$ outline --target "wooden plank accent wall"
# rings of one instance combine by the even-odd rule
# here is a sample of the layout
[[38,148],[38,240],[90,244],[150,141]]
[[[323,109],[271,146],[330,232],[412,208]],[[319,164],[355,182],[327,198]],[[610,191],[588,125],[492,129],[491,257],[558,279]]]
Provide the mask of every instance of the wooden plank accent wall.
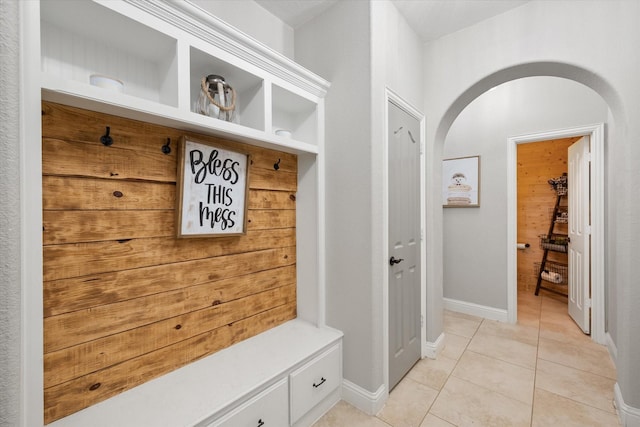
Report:
[[[523,243],[531,243],[531,248],[517,251],[517,270],[518,292],[534,293],[537,281],[537,277],[534,272],[534,263],[542,261],[543,251],[540,247],[540,241],[539,236],[548,233],[553,209],[556,201],[556,194],[552,187],[548,184],[548,180],[560,176],[568,171],[568,147],[581,138],[579,136],[570,138],[520,144],[517,147],[517,241]],[[566,254],[549,252],[549,260],[556,260],[566,263]],[[557,224],[553,232],[566,233],[567,228],[566,224]],[[566,286],[558,288],[566,293]],[[551,283],[545,282],[545,286],[552,287]]]
[[[51,103],[42,103],[43,151],[44,369],[45,423],[50,423],[296,317],[296,222],[297,156],[290,154]],[[233,237],[175,239],[175,222],[177,141],[183,135],[252,153],[247,232],[245,236]],[[99,142],[108,125],[115,143],[107,148]],[[172,152],[166,156],[160,149],[170,137]],[[279,169],[272,167],[280,158]]]

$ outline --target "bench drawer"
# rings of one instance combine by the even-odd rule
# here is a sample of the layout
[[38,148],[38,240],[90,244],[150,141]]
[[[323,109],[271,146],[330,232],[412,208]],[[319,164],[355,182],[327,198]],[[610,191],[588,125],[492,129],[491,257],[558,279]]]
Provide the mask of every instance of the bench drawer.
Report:
[[284,427],[289,426],[288,407],[288,387],[287,378],[283,378],[275,384],[257,395],[220,419],[213,422],[207,427]]
[[319,403],[340,385],[341,381],[341,355],[340,346],[336,345],[290,374],[291,400],[291,423],[292,425],[306,413]]

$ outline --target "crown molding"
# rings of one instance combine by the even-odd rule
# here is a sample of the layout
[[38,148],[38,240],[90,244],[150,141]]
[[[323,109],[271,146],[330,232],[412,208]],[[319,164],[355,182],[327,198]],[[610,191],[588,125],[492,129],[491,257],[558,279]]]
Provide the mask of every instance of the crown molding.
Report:
[[125,2],[158,18],[247,62],[254,65],[279,78],[318,97],[323,98],[331,83],[306,69],[292,60],[225,22],[196,5],[186,0],[124,0]]

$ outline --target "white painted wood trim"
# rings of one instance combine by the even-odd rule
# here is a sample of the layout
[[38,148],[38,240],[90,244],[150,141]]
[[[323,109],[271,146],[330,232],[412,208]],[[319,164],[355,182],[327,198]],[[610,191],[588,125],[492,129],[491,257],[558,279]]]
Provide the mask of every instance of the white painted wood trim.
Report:
[[508,213],[507,224],[507,308],[508,318],[511,323],[517,321],[517,276],[516,253],[517,220],[516,211],[517,202],[516,179],[517,144],[563,138],[582,136],[589,136],[591,147],[591,251],[592,315],[591,334],[592,340],[600,344],[606,344],[605,325],[605,291],[604,268],[605,263],[604,212],[604,193],[605,189],[604,160],[604,146],[605,142],[604,123],[599,123],[580,127],[556,130],[511,137],[507,141],[507,209]]
[[317,144],[318,152],[316,158],[316,162],[317,174],[316,179],[317,215],[317,248],[318,252],[317,256],[318,284],[317,296],[318,300],[317,309],[317,323],[319,327],[326,327],[326,185],[325,132],[325,115],[324,98],[318,99],[317,110]]
[[591,317],[592,321],[591,330],[592,339],[596,342],[602,344],[606,343],[606,332],[605,328],[606,320],[605,291],[605,237],[604,233],[605,227],[605,211],[604,194],[606,190],[605,183],[605,168],[604,164],[605,152],[605,138],[604,123],[593,126],[590,137],[591,162],[591,180],[590,184],[591,190],[591,262],[592,300]]
[[616,383],[614,387],[614,402],[617,409],[619,419],[622,427],[636,427],[640,426],[640,409],[636,408],[630,406],[625,403],[618,383]]
[[617,365],[617,353],[618,355],[617,347],[611,336],[607,331],[605,335],[606,343],[606,345],[610,355],[614,363],[614,365]]
[[516,161],[517,157],[516,141],[509,139],[507,145],[507,223],[507,240],[506,244],[507,270],[507,322],[517,324],[517,220],[517,165]]
[[22,356],[21,427],[40,426],[44,424],[43,369],[43,295],[42,286],[43,280],[42,267],[43,263],[42,246],[42,180],[41,119],[40,62],[40,3],[31,1],[20,2],[21,52],[20,115],[21,207],[21,278],[22,300],[21,314],[22,334]]
[[[187,1],[167,0],[157,0],[153,2],[142,0],[123,0],[126,2],[162,20],[226,51],[233,55],[269,72],[270,74],[319,97],[324,97],[329,86],[329,82],[306,69],[290,59],[230,25],[196,5]],[[108,5],[108,2],[102,4]]]
[[508,314],[507,310],[490,307],[468,302],[447,298],[443,298],[444,306],[446,310],[472,315],[486,319],[504,322],[508,322]]
[[343,380],[342,389],[342,399],[346,402],[350,404],[368,415],[376,415],[383,407],[388,397],[388,391],[385,385],[383,384],[373,393],[347,380]]
[[425,341],[422,347],[422,358],[436,359],[441,352],[444,348],[445,339],[445,335],[443,331],[438,337],[435,342],[431,342]]
[[427,290],[426,283],[426,238],[424,234],[426,226],[426,190],[426,163],[424,159],[425,153],[425,115],[387,86],[385,90],[384,123],[383,129],[384,139],[382,150],[382,176],[383,180],[382,187],[382,222],[383,226],[382,241],[382,251],[383,257],[381,261],[386,267],[383,276],[382,315],[383,321],[383,376],[385,386],[388,390],[389,382],[389,273],[388,267],[389,251],[389,234],[388,230],[389,214],[389,188],[388,149],[389,145],[388,136],[388,105],[390,101],[420,122],[420,193],[421,197],[420,204],[420,226],[422,238],[420,243],[421,259],[420,295],[421,335],[421,355],[428,351],[425,347],[426,343],[426,294]]

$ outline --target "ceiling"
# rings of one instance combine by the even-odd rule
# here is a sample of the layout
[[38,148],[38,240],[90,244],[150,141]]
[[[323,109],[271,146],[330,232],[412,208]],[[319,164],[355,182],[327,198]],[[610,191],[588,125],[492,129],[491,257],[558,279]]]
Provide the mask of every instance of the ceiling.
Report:
[[[529,0],[391,0],[396,7],[424,42],[433,40],[502,13],[525,3]],[[328,9],[338,1],[365,1],[363,0],[256,0],[257,3],[290,26],[296,28]]]

